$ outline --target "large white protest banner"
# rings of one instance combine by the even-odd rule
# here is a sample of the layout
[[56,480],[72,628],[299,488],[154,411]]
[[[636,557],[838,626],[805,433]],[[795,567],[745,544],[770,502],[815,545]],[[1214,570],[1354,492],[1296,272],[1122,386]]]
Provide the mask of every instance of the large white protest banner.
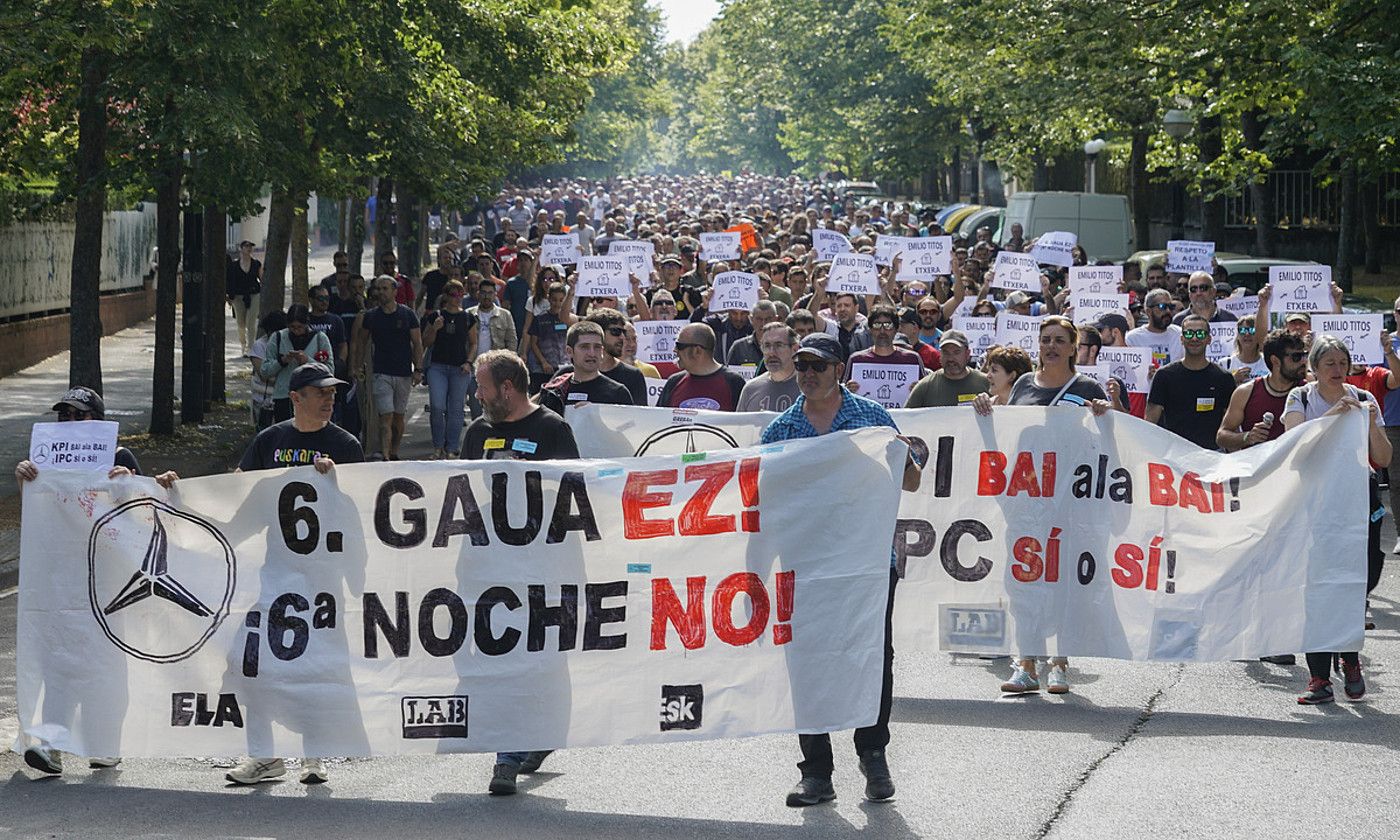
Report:
[[[921,489],[902,495],[894,546],[904,571],[894,615],[897,644],[969,652],[1207,661],[1249,659],[1280,650],[1357,650],[1361,647],[1366,571],[1365,429],[1359,412],[1302,424],[1278,440],[1229,454],[1204,450],[1165,430],[1116,411],[1097,419],[1085,408],[996,407],[988,419],[956,407],[891,411],[900,431],[930,451]],[[752,443],[775,414],[676,411],[592,404],[570,417],[583,456],[612,457],[667,446],[698,452]]]
[[[309,467],[182,480],[169,493],[148,479],[44,471],[25,491],[17,661],[19,713],[23,735],[80,755],[372,755],[535,749],[837,730],[871,724],[877,717],[891,544],[907,447],[888,430],[864,430],[755,449],[620,461],[343,464],[324,477]],[[814,545],[810,539],[812,512],[830,506],[852,520]]]
[[1119,293],[1122,282],[1123,267],[1118,264],[1108,266],[1073,266],[1069,267],[1068,287],[1072,293],[1104,294],[1109,293]]
[[630,296],[631,288],[627,258],[620,256],[585,256],[579,258],[578,283],[576,293],[577,297],[616,297],[624,300]]
[[1068,301],[1072,308],[1073,320],[1077,323],[1095,323],[1105,314],[1117,314],[1128,317],[1129,296],[1125,293],[1102,293],[1072,292]]
[[634,325],[637,331],[638,350],[635,357],[639,360],[654,365],[660,363],[672,363],[676,361],[674,345],[679,333],[690,322],[685,320],[671,320],[669,321],[637,321]]
[[844,253],[833,256],[826,283],[827,294],[850,293],[861,295],[877,295],[881,293],[876,263],[873,255],[852,253]]
[[737,232],[711,232],[701,233],[699,237],[701,255],[706,261],[729,260],[738,260],[741,256],[741,233]]
[[969,343],[969,351],[972,357],[977,359],[981,359],[996,342],[998,324],[996,318],[983,316],[964,316],[954,315],[953,320],[953,328],[963,332],[967,336]]
[[1381,339],[1384,315],[1378,314],[1324,314],[1311,317],[1311,326],[1314,336],[1331,335],[1340,339],[1349,349],[1353,364],[1385,365],[1385,356]]
[[652,272],[655,252],[655,244],[650,240],[614,240],[608,247],[608,256],[624,256],[628,262],[628,274],[637,276],[643,284],[647,283]]
[[29,460],[42,470],[107,470],[113,466],[118,445],[119,422],[105,420],[39,422],[32,426],[29,454]]
[[1151,348],[1143,347],[1109,347],[1105,346],[1100,348],[1097,361],[1098,365],[1108,368],[1111,376],[1122,381],[1130,393],[1149,393],[1153,357]]
[[894,247],[902,254],[898,273],[896,279],[901,282],[914,280],[931,281],[941,275],[946,275],[951,272],[952,236],[934,236],[932,237],[901,237],[902,242]]
[[1198,271],[1213,273],[1213,261],[1215,253],[1215,242],[1183,240],[1172,240],[1167,243],[1167,261],[1166,268],[1169,273],[1189,274]]
[[1245,296],[1221,298],[1217,299],[1216,304],[1219,309],[1229,312],[1239,318],[1256,315],[1259,307],[1259,298],[1253,294]]
[[1305,265],[1301,266],[1269,266],[1269,277],[1272,295],[1270,306],[1272,312],[1331,313],[1333,306],[1331,291],[1331,267],[1322,265]]
[[714,276],[708,310],[712,312],[719,312],[735,310],[750,311],[759,301],[760,280],[756,274],[739,271],[725,271]]
[[1030,253],[1031,257],[1038,263],[1067,267],[1071,266],[1073,262],[1072,252],[1077,243],[1077,236],[1074,232],[1058,231],[1050,231],[1037,237]]
[[996,344],[1019,348],[1027,353],[1033,360],[1038,359],[1039,347],[1039,328],[1044,316],[1023,316],[1008,310],[1003,310],[996,315],[997,326]]
[[817,255],[817,259],[823,261],[831,261],[837,254],[849,253],[853,250],[849,239],[839,231],[821,228],[811,230],[812,236],[813,248]]
[[577,263],[581,254],[581,250],[576,233],[565,234],[545,234],[541,240],[540,265],[573,265]]
[[1035,259],[1028,254],[1004,250],[997,253],[993,268],[993,278],[990,282],[992,287],[1016,291],[1039,292],[1041,288],[1041,271]]

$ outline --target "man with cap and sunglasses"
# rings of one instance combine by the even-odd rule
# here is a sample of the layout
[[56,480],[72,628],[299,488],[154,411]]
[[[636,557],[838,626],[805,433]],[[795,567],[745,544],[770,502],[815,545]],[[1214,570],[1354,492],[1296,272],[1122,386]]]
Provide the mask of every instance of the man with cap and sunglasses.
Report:
[[[823,333],[813,333],[802,339],[793,357],[801,396],[765,428],[760,439],[763,444],[814,437],[836,431],[883,426],[898,430],[888,411],[875,402],[850,393],[840,384],[845,381],[846,353],[838,339]],[[899,574],[892,549],[885,620],[885,652],[879,717],[873,725],[854,730],[854,742],[866,780],[865,797],[873,802],[889,799],[895,791],[884,752],[890,738],[888,725],[893,691],[893,651],[891,629],[895,590]],[[803,807],[834,799],[836,795],[831,780],[834,763],[829,733],[798,735],[803,758],[798,766],[803,776],[785,800],[789,807]],[[903,489],[912,492],[919,488],[923,463],[912,446],[903,476]]]

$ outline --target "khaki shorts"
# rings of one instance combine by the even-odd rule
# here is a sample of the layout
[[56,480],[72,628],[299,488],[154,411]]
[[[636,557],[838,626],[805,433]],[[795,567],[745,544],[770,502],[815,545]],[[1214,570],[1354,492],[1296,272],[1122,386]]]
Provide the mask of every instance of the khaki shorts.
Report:
[[412,383],[412,376],[398,376],[376,373],[373,377],[373,394],[376,410],[380,415],[391,414],[405,414]]

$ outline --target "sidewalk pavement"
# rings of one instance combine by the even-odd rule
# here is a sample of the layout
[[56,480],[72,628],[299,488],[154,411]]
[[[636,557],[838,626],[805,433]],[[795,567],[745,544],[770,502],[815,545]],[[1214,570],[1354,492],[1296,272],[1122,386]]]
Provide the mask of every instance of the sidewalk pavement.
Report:
[[[153,318],[102,339],[103,388],[107,419],[120,422],[120,434],[143,433],[149,428],[154,360],[155,322]],[[7,468],[27,457],[32,424],[56,419],[50,408],[68,388],[69,353],[65,351],[0,380],[0,463]],[[425,458],[432,450],[426,414],[427,388],[416,388],[411,395],[407,428],[400,455],[405,459]],[[13,583],[19,552],[19,528],[0,529],[0,590]],[[224,319],[224,349],[226,370],[230,375],[246,367],[230,316]],[[314,284],[333,271],[332,256],[335,248],[321,248],[312,253],[308,262],[310,283]],[[0,501],[8,501],[20,491],[17,484],[0,476]],[[177,332],[175,352],[175,394],[180,395],[182,350]],[[229,400],[247,399],[247,392],[229,390]],[[231,388],[244,389],[242,382],[230,382]],[[143,465],[150,469],[160,465]]]

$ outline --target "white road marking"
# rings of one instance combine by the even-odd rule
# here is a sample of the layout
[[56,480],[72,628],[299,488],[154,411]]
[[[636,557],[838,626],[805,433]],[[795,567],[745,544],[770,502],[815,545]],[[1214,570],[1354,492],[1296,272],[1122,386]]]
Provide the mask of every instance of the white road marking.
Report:
[[4,590],[0,590],[0,600],[14,595],[18,592],[18,587],[14,586]]

